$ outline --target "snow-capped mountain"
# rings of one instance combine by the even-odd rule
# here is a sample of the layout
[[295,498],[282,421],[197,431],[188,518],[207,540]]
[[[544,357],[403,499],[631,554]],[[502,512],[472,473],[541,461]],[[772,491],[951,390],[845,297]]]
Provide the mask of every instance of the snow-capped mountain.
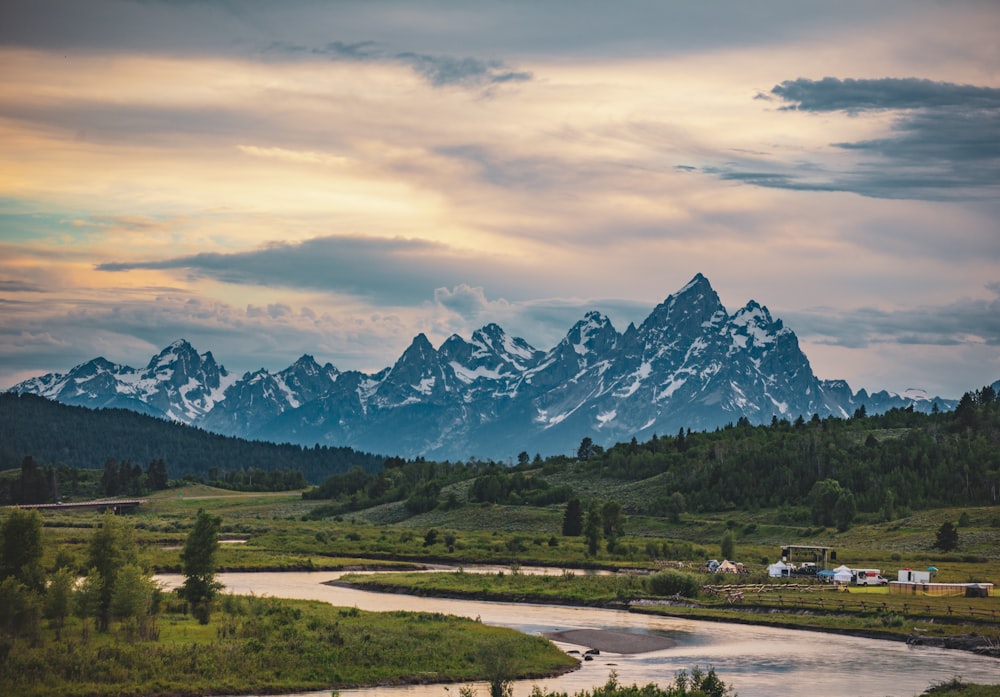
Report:
[[903,394],[853,392],[845,381],[818,380],[792,331],[754,300],[730,315],[705,277],[699,274],[676,293],[667,297],[642,323],[619,333],[605,315],[589,311],[549,352],[540,351],[492,323],[476,331],[469,341],[453,334],[436,350],[424,334],[417,335],[393,366],[371,375],[320,365],[309,355],[277,374],[262,369],[237,378],[215,363],[211,353],[199,354],[185,341],[174,342],[139,371],[98,358],[61,375],[36,377],[11,388],[71,404],[95,407],[125,407],[231,435],[311,445],[349,446],[364,451],[434,459],[509,458],[522,451],[546,453],[573,452],[584,436],[605,447],[621,440],[718,427],[745,417],[754,423],[801,416],[850,416],[863,404],[869,414],[900,407],[953,409],[956,403],[912,389]]
[[189,424],[195,423],[210,412],[223,398],[223,393],[236,379],[217,363],[210,352],[201,355],[184,339],[173,343],[151,359],[146,368],[141,370],[112,363],[101,357],[75,367],[66,374],[50,374],[23,382],[10,390],[19,393],[34,393],[66,404],[94,408],[124,408]]

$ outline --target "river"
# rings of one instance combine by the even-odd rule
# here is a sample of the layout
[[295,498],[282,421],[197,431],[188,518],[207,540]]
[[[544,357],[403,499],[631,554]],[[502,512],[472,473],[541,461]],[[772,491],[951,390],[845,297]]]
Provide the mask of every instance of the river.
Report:
[[[437,612],[469,617],[533,634],[570,629],[606,629],[666,636],[678,642],[674,648],[634,655],[602,654],[575,671],[553,679],[516,682],[514,697],[529,697],[533,686],[572,693],[604,684],[613,669],[622,684],[671,683],[677,671],[697,666],[714,667],[718,675],[742,697],[799,697],[807,694],[828,697],[911,697],[925,691],[930,685],[957,677],[969,682],[1000,683],[1000,661],[962,651],[910,646],[900,642],[849,637],[823,633],[650,616],[623,611],[526,604],[509,604],[376,593],[323,584],[342,575],[335,572],[285,572],[281,573],[223,573],[217,577],[230,593],[327,601],[335,605],[375,611],[403,610]],[[458,686],[429,685],[340,691],[343,697],[445,697],[458,694]],[[178,575],[157,576],[167,588],[177,587],[184,580]],[[331,694],[327,691],[307,693],[310,697]],[[489,695],[485,686],[478,686],[479,695]],[[572,645],[558,644],[566,650],[581,648]]]

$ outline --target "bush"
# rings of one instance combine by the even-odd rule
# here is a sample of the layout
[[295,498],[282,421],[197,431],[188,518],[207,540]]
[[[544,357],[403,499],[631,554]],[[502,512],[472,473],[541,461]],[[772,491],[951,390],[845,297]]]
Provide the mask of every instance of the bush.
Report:
[[689,574],[671,570],[666,570],[650,576],[646,580],[646,588],[650,594],[660,596],[678,595],[691,598],[697,597],[700,589],[699,579]]

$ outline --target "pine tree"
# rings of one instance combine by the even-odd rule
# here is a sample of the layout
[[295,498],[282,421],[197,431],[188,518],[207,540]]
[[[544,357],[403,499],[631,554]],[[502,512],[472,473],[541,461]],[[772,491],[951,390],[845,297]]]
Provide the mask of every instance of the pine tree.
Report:
[[583,528],[583,512],[581,500],[577,498],[573,498],[567,504],[563,519],[562,532],[562,536],[578,536],[582,534]]
[[942,524],[937,532],[934,546],[939,549],[946,552],[957,549],[959,544],[958,530],[949,520]]

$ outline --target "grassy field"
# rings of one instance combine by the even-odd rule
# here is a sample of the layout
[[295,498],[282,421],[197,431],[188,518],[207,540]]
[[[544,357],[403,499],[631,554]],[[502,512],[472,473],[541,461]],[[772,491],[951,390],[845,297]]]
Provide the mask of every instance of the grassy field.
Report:
[[[162,492],[131,514],[148,562],[161,571],[178,570],[180,548],[200,507],[223,518],[220,568],[234,570],[338,569],[353,565],[432,560],[462,564],[542,565],[568,568],[653,569],[667,561],[698,567],[708,558],[720,558],[720,539],[729,530],[735,538],[735,558],[758,574],[779,557],[782,544],[811,544],[833,547],[838,565],[879,568],[893,580],[897,569],[938,567],[935,580],[943,582],[1000,582],[1000,507],[931,510],[886,523],[856,524],[846,531],[781,522],[797,514],[778,510],[701,515],[685,514],[678,523],[648,516],[628,516],[625,534],[612,554],[602,547],[596,556],[588,556],[583,538],[561,536],[562,510],[558,507],[543,508],[474,504],[407,517],[400,503],[320,520],[303,519],[318,503],[301,499],[300,492],[244,494],[199,485]],[[100,516],[95,513],[50,511],[44,514],[46,535],[80,554]],[[958,551],[945,553],[933,548],[936,531],[944,520],[956,521],[964,512],[969,524],[959,529],[961,545]],[[428,540],[428,532],[435,531],[433,542]]]
[[[474,504],[412,516],[399,503],[317,520],[309,514],[319,503],[302,499],[300,493],[242,494],[198,485],[159,493],[130,515],[145,564],[160,571],[180,570],[180,551],[200,508],[223,518],[220,570],[403,569],[432,561],[461,565],[490,564],[506,567],[503,573],[468,573],[367,575],[355,581],[406,592],[591,605],[613,605],[644,599],[643,611],[722,621],[758,623],[895,638],[911,636],[939,639],[976,634],[1000,645],[1000,598],[933,598],[888,595],[883,587],[836,592],[818,584],[805,591],[766,577],[766,564],[777,559],[784,544],[809,544],[833,547],[838,565],[879,568],[891,579],[899,568],[937,567],[935,581],[1000,583],[1000,507],[927,510],[888,522],[856,523],[847,531],[801,525],[802,512],[787,509],[684,516],[677,522],[651,516],[630,516],[616,548],[588,555],[583,538],[561,536],[562,509]],[[90,635],[89,640],[71,639],[64,655],[40,657],[18,642],[7,658],[21,661],[0,680],[1,694],[181,694],[283,690],[403,680],[471,679],[477,672],[467,652],[463,663],[428,664],[416,648],[382,643],[381,631],[399,634],[399,623],[417,621],[444,643],[481,630],[427,618],[365,618],[377,632],[344,631],[352,619],[335,607],[291,604],[302,617],[287,626],[268,625],[267,633],[294,639],[311,660],[293,665],[268,664],[262,636],[255,637],[244,620],[218,613],[207,631],[188,618],[169,613],[160,617],[160,642],[131,645],[119,637]],[[97,514],[56,510],[43,513],[47,566],[51,566],[57,550],[69,551],[82,571],[88,543],[101,517]],[[688,575],[696,587],[744,583],[738,602],[724,589],[714,595],[695,590],[684,603],[659,603],[648,583],[658,570]],[[367,636],[379,645],[380,665],[314,652],[332,625],[346,637]],[[721,558],[720,540],[728,531],[735,541],[734,560],[742,561],[751,573],[738,577],[707,574],[700,570],[707,558]],[[943,521],[957,521],[964,514],[959,551],[943,553],[933,548],[936,531]],[[143,665],[104,683],[92,665]],[[36,692],[15,680],[54,660],[53,679],[39,673]],[[240,674],[235,657],[259,659],[260,672]],[[517,572],[522,566],[551,566],[555,572],[540,576]],[[558,662],[524,667],[524,676],[558,669]],[[589,568],[632,572],[606,576],[584,573]],[[485,636],[465,641],[469,646],[499,639]],[[623,484],[611,494],[639,496]],[[71,638],[83,628],[71,624],[65,631]],[[315,672],[317,663],[334,666],[329,672]],[[153,669],[161,664],[173,667],[163,673]],[[442,654],[457,652],[443,643]],[[180,684],[174,675],[191,675]],[[357,663],[358,673],[344,667]]]
[[158,641],[133,641],[120,626],[108,635],[88,630],[75,619],[62,629],[62,640],[55,641],[50,628],[37,644],[24,639],[3,645],[6,654],[0,674],[0,694],[39,697],[57,694],[67,696],[172,696],[255,693],[262,694],[368,685],[478,680],[493,675],[497,655],[504,657],[507,674],[528,678],[556,674],[575,667],[577,662],[544,639],[466,619],[434,613],[372,613],[315,602],[227,596],[219,602],[220,609],[206,626],[169,608],[157,621]]
[[[900,638],[916,635],[926,638],[977,635],[1000,646],[1000,601],[996,598],[921,597],[892,595],[884,588],[854,588],[838,591],[823,586],[801,589],[802,584],[759,584],[748,586],[714,586],[722,591],[711,595],[702,591],[682,602],[658,603],[656,575],[631,574],[602,576],[566,572],[560,575],[534,575],[515,572],[486,574],[462,572],[346,575],[341,581],[372,590],[505,601],[522,601],[616,606],[625,601],[643,601],[632,608],[642,612],[712,620],[731,621]],[[707,575],[689,574],[696,589]]]

